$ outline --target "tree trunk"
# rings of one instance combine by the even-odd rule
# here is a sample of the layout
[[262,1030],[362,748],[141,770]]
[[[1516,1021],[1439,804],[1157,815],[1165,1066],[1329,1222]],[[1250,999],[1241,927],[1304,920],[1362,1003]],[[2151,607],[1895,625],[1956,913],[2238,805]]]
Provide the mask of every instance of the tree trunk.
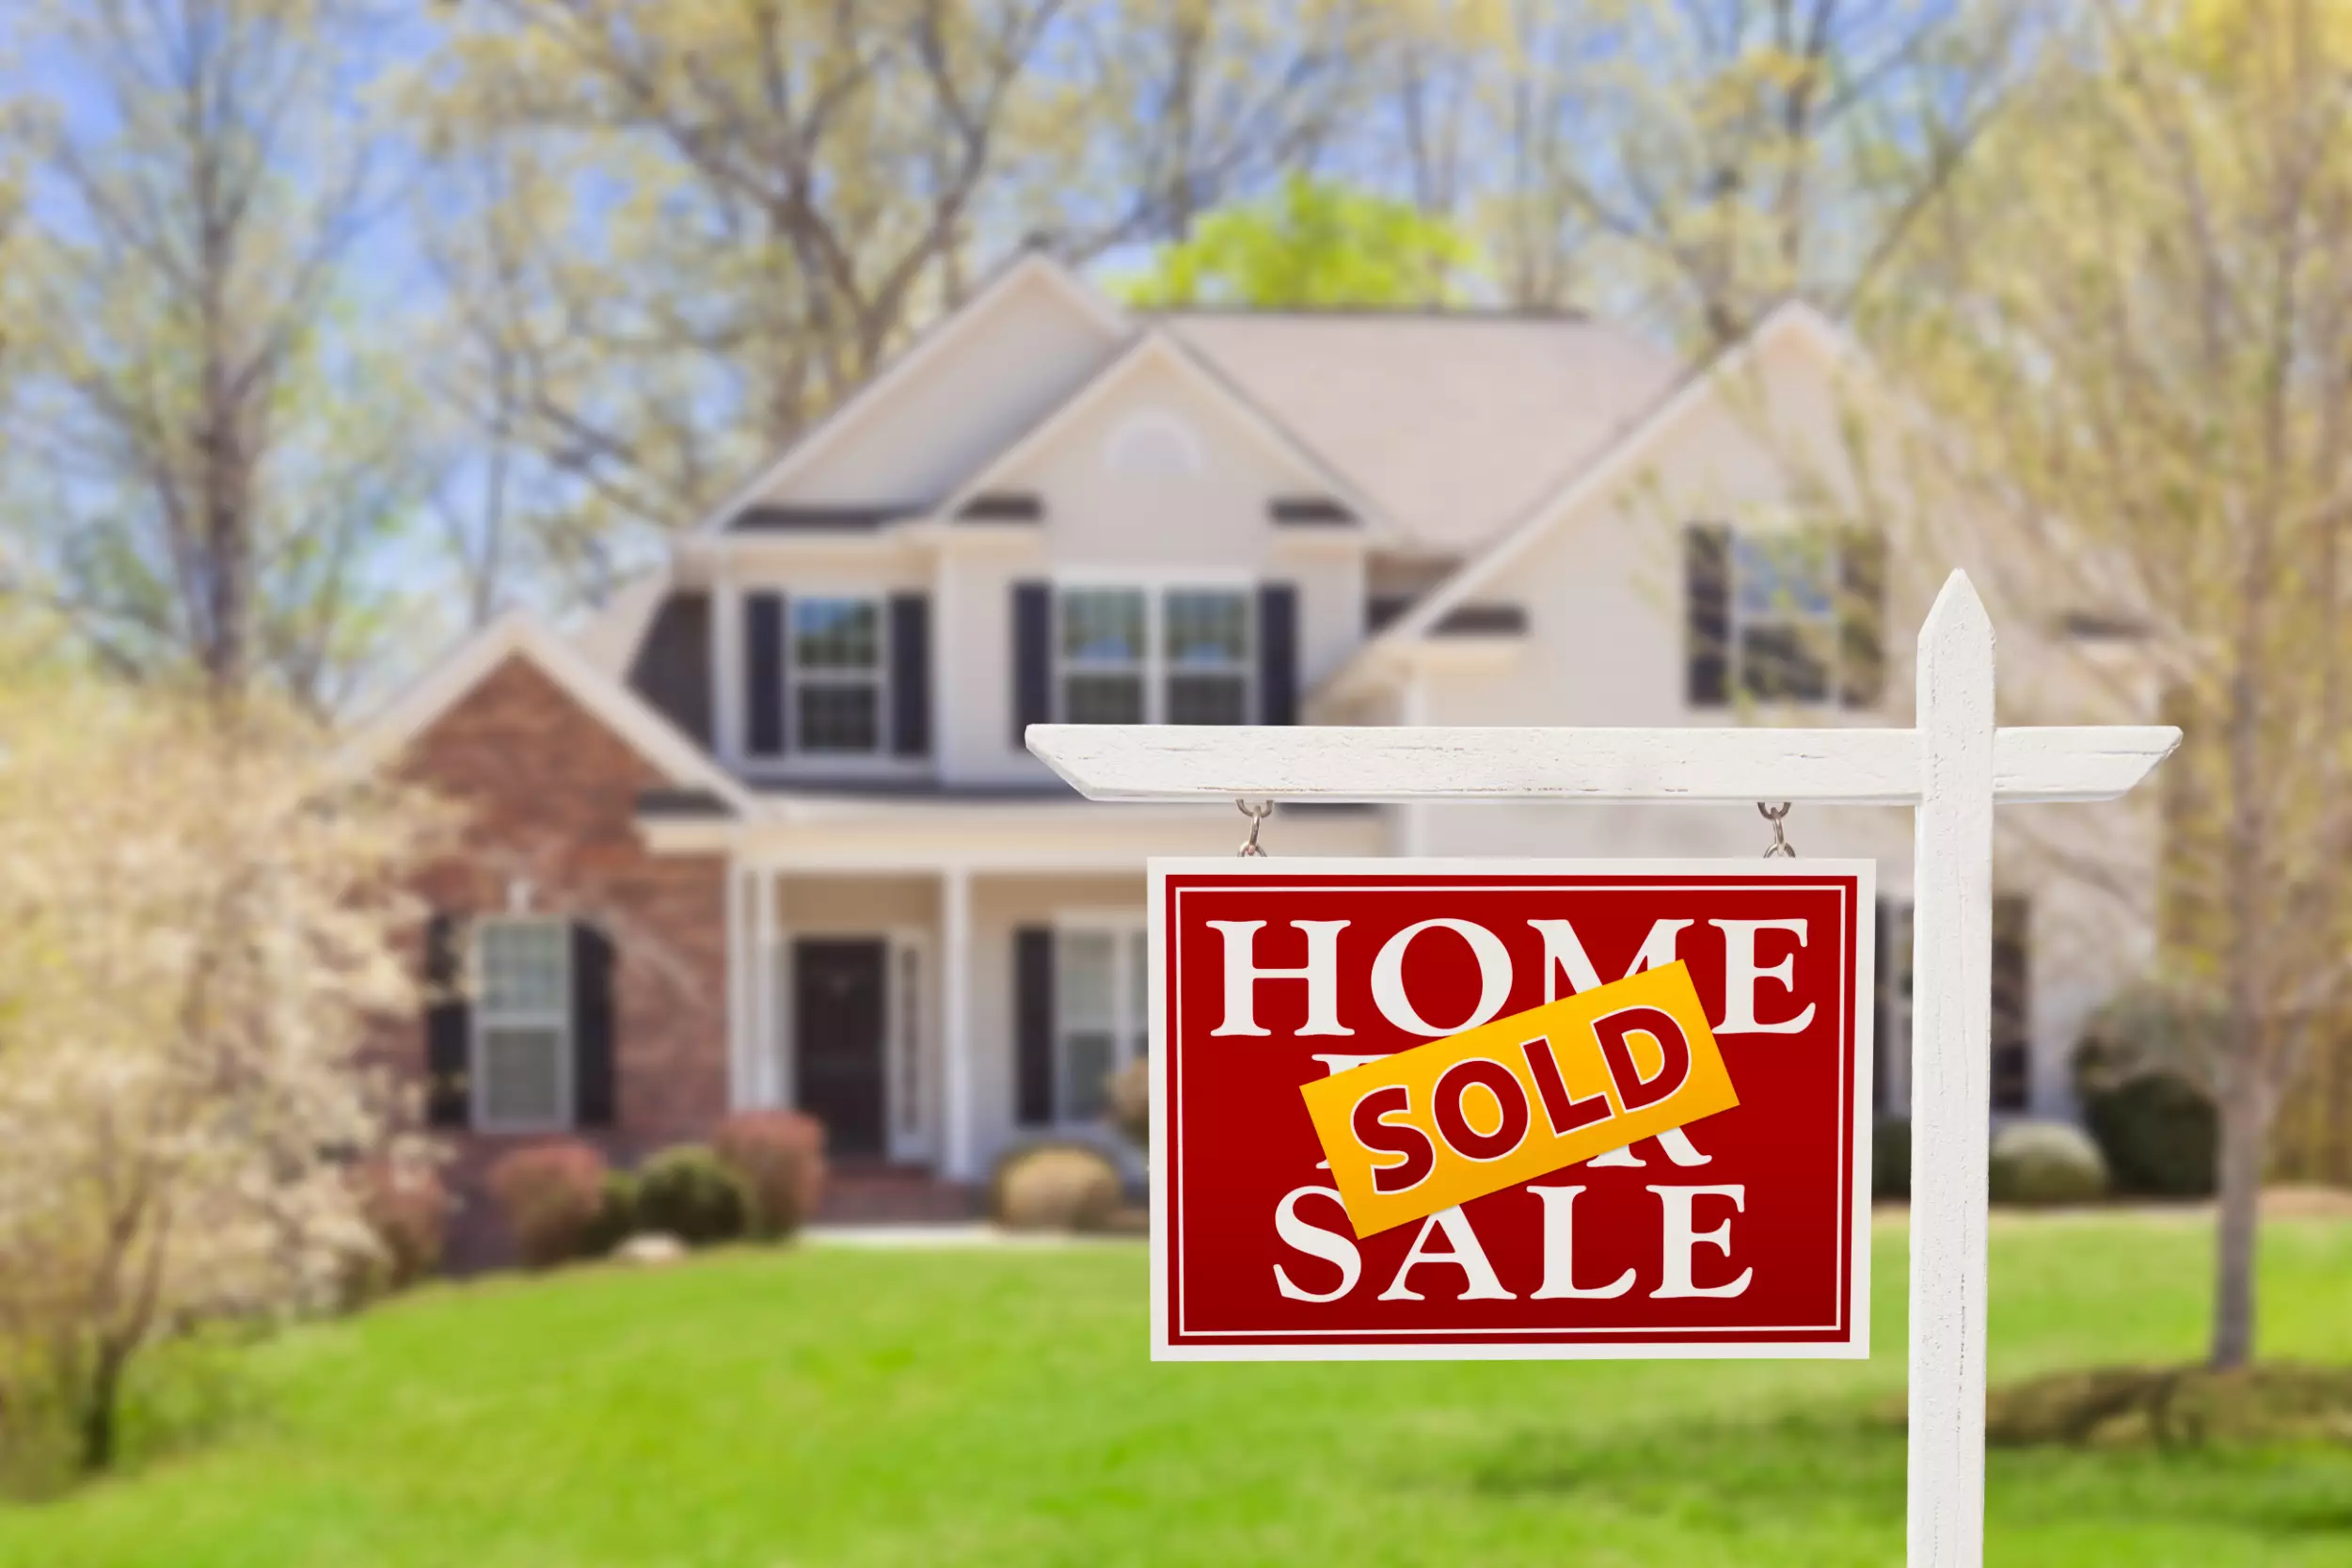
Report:
[[117,1453],[118,1416],[124,1355],[110,1345],[100,1346],[80,1421],[80,1465],[85,1473],[97,1474],[110,1468]]
[[2215,1312],[2209,1362],[2217,1370],[2245,1366],[2253,1355],[2256,1323],[2255,1272],[2265,1131],[2256,1049],[2241,1041],[2227,1072],[2219,1108],[2218,1201]]

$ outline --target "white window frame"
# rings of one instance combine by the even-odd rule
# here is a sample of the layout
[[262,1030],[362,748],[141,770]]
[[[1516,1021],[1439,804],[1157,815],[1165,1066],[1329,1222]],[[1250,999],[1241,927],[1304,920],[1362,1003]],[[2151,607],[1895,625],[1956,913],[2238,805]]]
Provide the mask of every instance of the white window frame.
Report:
[[[1209,572],[1130,572],[1059,577],[1055,580],[1050,638],[1052,663],[1052,709],[1057,718],[1068,721],[1067,681],[1073,674],[1135,673],[1140,677],[1144,698],[1140,723],[1169,723],[1169,683],[1178,673],[1231,674],[1240,679],[1243,697],[1241,723],[1257,723],[1261,698],[1258,678],[1261,633],[1256,578]],[[1169,659],[1167,648],[1167,599],[1181,593],[1232,594],[1241,600],[1245,631],[1243,655],[1231,667],[1178,666]],[[1070,658],[1066,651],[1063,617],[1065,600],[1070,594],[1093,592],[1136,593],[1142,596],[1144,610],[1140,658],[1116,663]]]
[[[1726,688],[1733,704],[1757,704],[1794,710],[1816,710],[1840,707],[1843,686],[1843,562],[1840,543],[1834,531],[1795,524],[1731,525],[1726,564],[1728,599],[1726,643]],[[1769,546],[1792,543],[1818,551],[1827,581],[1827,609],[1820,612],[1801,612],[1792,605],[1781,605],[1767,612],[1750,612],[1743,604],[1742,547]],[[1747,629],[1756,626],[1812,626],[1820,635],[1825,685],[1819,697],[1758,694],[1750,685],[1745,642]]]
[[[888,594],[877,591],[812,589],[797,593],[785,588],[786,750],[770,761],[806,759],[817,764],[866,761],[888,755],[891,721],[889,681],[890,638]],[[802,607],[813,603],[848,603],[868,605],[873,611],[875,660],[869,676],[831,666],[812,671],[799,656],[796,620]],[[806,742],[801,698],[805,687],[845,687],[864,684],[868,678],[875,696],[874,745],[861,749],[837,748],[813,749]]]
[[1064,911],[1057,913],[1053,921],[1055,978],[1051,1125],[1057,1130],[1073,1132],[1097,1128],[1100,1118],[1075,1117],[1070,1113],[1066,1085],[1067,1041],[1073,1030],[1064,1002],[1070,939],[1078,936],[1108,937],[1111,950],[1112,1073],[1147,1055],[1149,1043],[1149,959],[1144,945],[1149,924],[1143,911],[1126,909]]
[[[480,1131],[502,1133],[525,1133],[567,1131],[577,1126],[576,1022],[572,1015],[575,980],[568,921],[557,917],[503,915],[479,918],[470,924],[468,953],[470,991],[468,1072],[471,1126]],[[497,1028],[536,1029],[552,1027],[556,1036],[557,1116],[550,1118],[503,1118],[491,1116],[487,1099],[488,1073],[485,1069],[485,1033]],[[556,931],[559,968],[558,1005],[551,1009],[495,1013],[488,1005],[484,938],[493,928],[548,927]]]
[[884,1006],[885,1146],[894,1161],[928,1159],[930,1148],[928,1099],[927,1034],[930,1007],[926,988],[931,984],[930,944],[927,933],[915,927],[894,927],[887,935]]

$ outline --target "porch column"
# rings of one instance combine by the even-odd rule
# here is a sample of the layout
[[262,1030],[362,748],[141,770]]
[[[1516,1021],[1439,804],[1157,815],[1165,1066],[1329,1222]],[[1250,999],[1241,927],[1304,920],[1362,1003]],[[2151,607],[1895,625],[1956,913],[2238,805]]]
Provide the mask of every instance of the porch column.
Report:
[[750,1087],[754,1104],[768,1108],[787,1103],[788,1082],[783,1070],[779,1012],[780,975],[783,966],[777,911],[777,873],[773,867],[761,866],[753,875],[753,989],[751,1013],[754,1022]]
[[957,1181],[976,1179],[976,1137],[971,1026],[970,946],[970,877],[966,867],[952,864],[941,872],[942,1034],[945,1085],[943,1174]]
[[730,859],[723,882],[727,987],[727,1094],[729,1110],[741,1110],[754,1103],[755,1085],[752,1073],[750,1006],[757,969],[747,927],[747,902],[753,879],[744,868]]

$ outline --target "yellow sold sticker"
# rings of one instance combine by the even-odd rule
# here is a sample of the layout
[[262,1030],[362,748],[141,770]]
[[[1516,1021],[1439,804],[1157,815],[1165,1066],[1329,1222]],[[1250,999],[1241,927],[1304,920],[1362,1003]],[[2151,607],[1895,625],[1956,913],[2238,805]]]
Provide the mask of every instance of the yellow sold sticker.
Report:
[[1355,1234],[1363,1238],[1736,1106],[1737,1096],[1686,966],[1677,960],[1302,1085],[1302,1092]]

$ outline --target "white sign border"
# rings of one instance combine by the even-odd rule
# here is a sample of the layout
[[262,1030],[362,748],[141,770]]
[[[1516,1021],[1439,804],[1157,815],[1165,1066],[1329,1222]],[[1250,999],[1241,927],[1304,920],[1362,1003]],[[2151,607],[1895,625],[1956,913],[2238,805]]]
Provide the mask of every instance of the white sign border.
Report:
[[[1387,857],[1151,857],[1147,863],[1149,961],[1150,1191],[1151,1358],[1155,1362],[1754,1360],[1866,1360],[1870,1353],[1871,1208],[1877,862],[1854,858],[1694,859]],[[1269,878],[1310,876],[1607,877],[1624,879],[1729,875],[1800,879],[1829,877],[1856,879],[1854,981],[1850,1122],[1853,1144],[1846,1338],[1834,1341],[1720,1340],[1698,1344],[1546,1342],[1532,1344],[1427,1343],[1228,1344],[1172,1343],[1168,1315],[1169,1217],[1168,1116],[1171,1102],[1167,1029],[1165,906],[1169,875]]]

